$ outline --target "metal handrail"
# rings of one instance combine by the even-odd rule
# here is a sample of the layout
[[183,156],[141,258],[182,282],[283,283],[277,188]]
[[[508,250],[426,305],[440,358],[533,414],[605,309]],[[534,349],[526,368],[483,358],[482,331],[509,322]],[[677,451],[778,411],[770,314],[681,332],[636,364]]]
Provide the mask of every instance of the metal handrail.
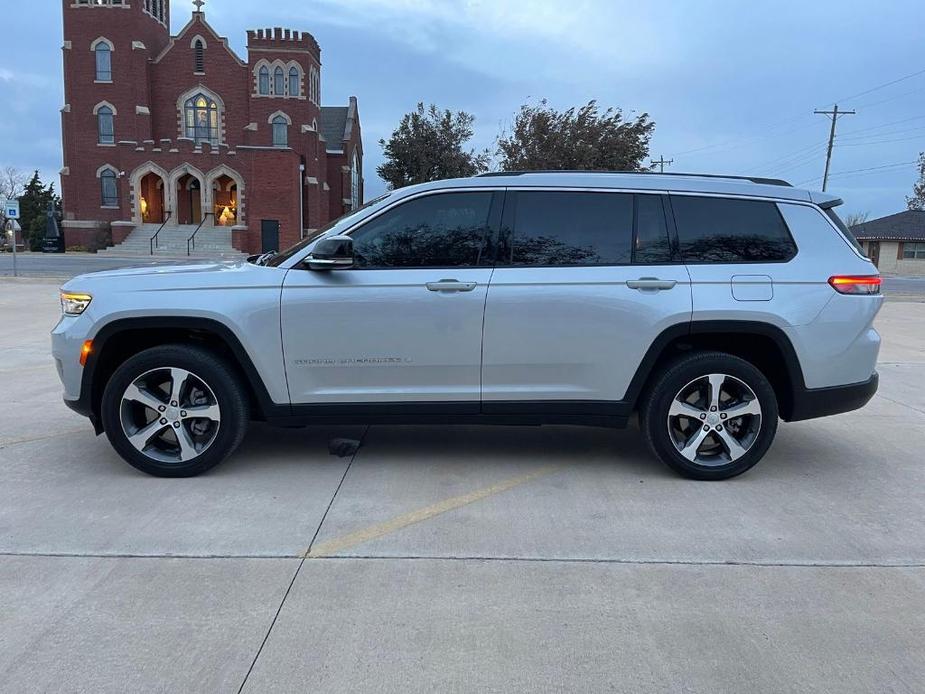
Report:
[[153,255],[153,251],[157,244],[157,238],[159,234],[169,220],[172,214],[172,210],[168,210],[163,222],[161,224],[158,229],[155,233],[149,240],[149,246],[150,254]]
[[201,228],[206,220],[207,216],[214,216],[214,212],[207,212],[202,215],[202,218],[199,224],[192,234],[187,240],[187,255],[189,256],[191,253],[190,249],[191,247],[191,241],[192,243],[192,249],[195,249],[195,237],[198,232]]

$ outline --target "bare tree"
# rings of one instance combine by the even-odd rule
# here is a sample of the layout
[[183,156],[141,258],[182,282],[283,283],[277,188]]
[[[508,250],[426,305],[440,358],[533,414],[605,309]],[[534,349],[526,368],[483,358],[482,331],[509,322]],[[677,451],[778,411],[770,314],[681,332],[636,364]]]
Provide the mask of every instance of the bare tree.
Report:
[[865,211],[861,212],[855,212],[847,214],[843,220],[845,224],[849,229],[860,224],[866,222],[869,216],[869,212]]
[[917,166],[919,177],[918,181],[913,186],[913,195],[906,198],[908,209],[913,210],[921,210],[925,209],[925,151],[919,154],[919,160]]
[[[17,198],[23,194],[27,178],[25,174],[12,166],[5,166],[0,173],[0,200],[4,200]],[[0,209],[0,228],[4,228],[7,221],[4,210]]]

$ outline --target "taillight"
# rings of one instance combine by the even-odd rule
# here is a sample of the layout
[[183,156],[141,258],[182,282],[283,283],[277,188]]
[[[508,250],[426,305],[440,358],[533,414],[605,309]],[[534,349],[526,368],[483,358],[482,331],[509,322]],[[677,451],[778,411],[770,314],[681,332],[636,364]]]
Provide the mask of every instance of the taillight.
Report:
[[871,276],[833,276],[829,278],[828,283],[838,292],[842,294],[865,295],[874,295],[880,293],[881,279],[880,275],[873,275]]

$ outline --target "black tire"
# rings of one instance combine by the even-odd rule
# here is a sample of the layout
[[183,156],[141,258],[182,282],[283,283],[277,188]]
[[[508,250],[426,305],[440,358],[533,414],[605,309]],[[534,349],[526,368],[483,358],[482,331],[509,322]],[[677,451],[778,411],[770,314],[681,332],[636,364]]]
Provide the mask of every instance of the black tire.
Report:
[[[657,457],[673,469],[686,477],[701,480],[724,480],[741,474],[757,464],[769,449],[776,433],[778,421],[778,406],[774,390],[762,372],[750,363],[738,357],[720,352],[707,351],[689,353],[670,363],[647,391],[640,406],[640,426],[650,448]],[[676,396],[688,385],[710,374],[724,374],[739,380],[754,392],[761,409],[760,419],[742,419],[734,421],[739,425],[743,422],[753,422],[758,431],[752,435],[749,448],[735,460],[730,460],[729,447],[717,446],[710,465],[699,464],[681,454],[670,429],[669,411]],[[701,430],[701,422],[693,427],[694,418],[688,421],[674,419],[692,428],[687,431]]]
[[[114,448],[129,464],[148,474],[161,477],[188,477],[200,474],[221,462],[237,448],[246,433],[249,417],[248,400],[235,371],[225,360],[205,348],[175,344],[155,347],[145,350],[130,358],[118,367],[106,385],[101,404],[101,417],[108,438]],[[149,373],[156,375],[172,368],[188,371],[194,376],[193,385],[207,385],[209,400],[213,398],[220,411],[219,421],[213,424],[200,419],[209,433],[201,437],[209,439],[200,453],[188,459],[182,459],[178,436],[173,433],[178,461],[160,460],[150,455],[162,455],[162,449],[148,447],[151,454],[143,452],[130,442],[123,423],[123,417],[147,417],[147,414],[138,415],[133,402],[129,407],[129,416],[123,408],[123,397],[128,387]],[[170,433],[154,441],[155,445],[166,446],[164,455],[170,455]],[[180,425],[189,434],[196,422],[183,421]],[[158,391],[156,396],[169,398],[167,393]],[[153,409],[141,407],[144,413],[153,412]],[[134,424],[129,423],[129,432]]]

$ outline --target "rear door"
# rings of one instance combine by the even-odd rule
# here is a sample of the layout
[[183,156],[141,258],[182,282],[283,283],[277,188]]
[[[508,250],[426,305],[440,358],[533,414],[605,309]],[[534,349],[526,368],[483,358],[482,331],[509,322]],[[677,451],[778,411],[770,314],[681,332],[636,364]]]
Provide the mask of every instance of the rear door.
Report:
[[482,376],[483,411],[491,413],[547,411],[574,414],[617,414],[637,368],[655,338],[667,327],[689,323],[691,312],[690,275],[676,256],[666,219],[664,195],[607,191],[510,189],[505,201],[500,254],[488,293],[485,316]]

